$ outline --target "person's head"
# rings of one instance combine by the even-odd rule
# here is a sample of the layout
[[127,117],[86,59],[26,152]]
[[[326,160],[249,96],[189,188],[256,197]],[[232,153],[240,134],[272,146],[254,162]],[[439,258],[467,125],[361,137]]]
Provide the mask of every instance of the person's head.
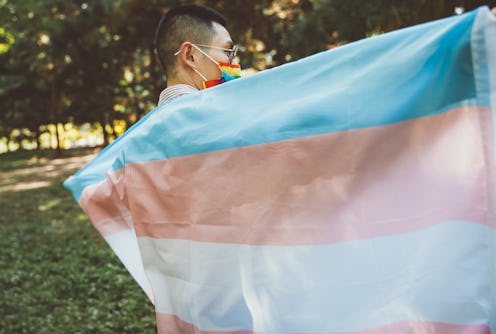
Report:
[[168,86],[179,83],[189,84],[199,89],[203,88],[203,81],[221,78],[221,73],[218,63],[231,62],[234,52],[228,51],[234,49],[234,44],[229,33],[226,28],[226,19],[218,12],[208,7],[200,5],[184,5],[173,8],[162,17],[157,28],[155,38],[155,44],[158,57],[164,69]]

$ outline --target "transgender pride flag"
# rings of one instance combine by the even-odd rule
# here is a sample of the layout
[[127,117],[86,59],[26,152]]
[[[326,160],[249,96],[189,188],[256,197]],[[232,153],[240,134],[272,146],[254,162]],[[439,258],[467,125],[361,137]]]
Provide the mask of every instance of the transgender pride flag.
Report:
[[496,334],[496,225],[494,112],[496,108],[496,20],[485,7],[476,11],[367,39],[245,78],[173,100],[157,108],[66,182],[87,215],[156,305],[158,333],[382,334],[413,333],[446,334]]

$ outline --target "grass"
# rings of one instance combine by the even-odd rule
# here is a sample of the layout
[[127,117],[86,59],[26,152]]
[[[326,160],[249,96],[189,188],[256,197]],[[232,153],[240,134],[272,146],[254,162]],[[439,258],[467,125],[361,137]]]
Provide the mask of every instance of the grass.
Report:
[[91,158],[87,152],[76,152],[75,156],[55,159],[51,154],[34,155],[24,152],[0,155],[0,333],[155,333],[155,319],[153,306],[88,220],[68,191],[62,187],[61,182],[81,166],[76,161]]

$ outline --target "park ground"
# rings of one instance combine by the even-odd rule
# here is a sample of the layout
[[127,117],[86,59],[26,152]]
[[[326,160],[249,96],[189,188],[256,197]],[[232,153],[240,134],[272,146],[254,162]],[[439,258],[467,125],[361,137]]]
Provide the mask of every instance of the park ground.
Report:
[[94,228],[68,191],[62,187],[62,182],[95,156],[96,150],[65,151],[59,158],[52,152],[17,152],[0,155],[0,333],[47,333],[155,333],[155,322],[153,306]]

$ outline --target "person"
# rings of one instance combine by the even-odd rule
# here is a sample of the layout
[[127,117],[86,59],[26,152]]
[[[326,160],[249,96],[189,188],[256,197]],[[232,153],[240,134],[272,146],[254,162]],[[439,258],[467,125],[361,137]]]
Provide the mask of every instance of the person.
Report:
[[166,79],[166,87],[160,94],[158,105],[179,96],[192,93],[240,77],[241,69],[239,64],[234,63],[237,49],[227,29],[227,23],[225,17],[214,9],[201,5],[192,4],[175,7],[162,16],[155,33],[155,45],[158,58],[164,70]]

